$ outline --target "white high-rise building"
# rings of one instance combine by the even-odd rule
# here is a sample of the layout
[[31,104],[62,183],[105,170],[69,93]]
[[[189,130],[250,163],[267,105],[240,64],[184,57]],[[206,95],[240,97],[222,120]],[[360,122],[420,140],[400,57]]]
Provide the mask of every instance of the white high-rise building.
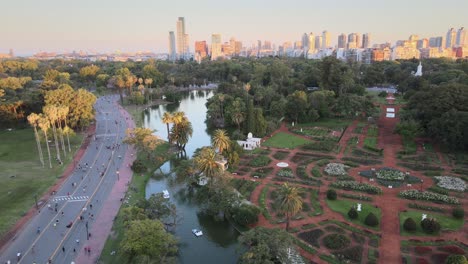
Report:
[[467,30],[463,27],[462,27],[458,30],[456,38],[456,45],[457,47],[461,47],[468,46],[468,37]]
[[310,33],[308,37],[309,38],[308,43],[309,41],[309,51],[307,52],[312,52],[316,49],[315,42],[315,37],[313,33]]
[[183,59],[187,59],[189,55],[189,46],[188,44],[189,38],[185,31],[185,22],[184,17],[179,17],[177,21],[177,49],[178,57]]
[[329,48],[331,45],[331,37],[329,32],[325,30],[325,31],[322,32],[322,48]]
[[176,51],[175,36],[173,31],[170,31],[169,34],[169,60],[171,61],[175,61],[177,56],[176,55]]
[[453,28],[452,28],[447,32],[446,39],[446,48],[451,48],[455,46],[456,42],[457,33],[455,29]]
[[323,49],[322,44],[322,36],[316,36],[315,39],[315,49],[320,50],[322,47]]
[[211,53],[211,60],[215,60],[218,58],[223,56],[222,51],[222,45],[221,34],[212,34]]

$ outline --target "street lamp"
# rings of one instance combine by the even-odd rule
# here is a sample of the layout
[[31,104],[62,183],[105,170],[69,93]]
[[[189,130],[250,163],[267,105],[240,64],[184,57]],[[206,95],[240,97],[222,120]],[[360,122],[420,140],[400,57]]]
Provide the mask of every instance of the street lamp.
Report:
[[119,182],[119,170],[116,171],[116,172],[118,180]]
[[36,208],[38,211],[39,209],[37,197],[37,194],[34,195]]
[[423,179],[421,179],[420,190],[422,193],[423,185]]

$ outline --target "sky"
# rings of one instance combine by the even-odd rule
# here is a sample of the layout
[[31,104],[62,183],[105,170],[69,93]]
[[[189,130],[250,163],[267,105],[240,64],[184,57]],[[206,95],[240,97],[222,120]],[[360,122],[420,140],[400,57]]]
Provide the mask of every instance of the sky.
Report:
[[443,36],[451,26],[457,29],[463,26],[468,27],[468,0],[462,0],[278,0],[237,0],[233,1],[211,0],[78,0],[0,0],[0,53],[7,53],[11,47],[17,55],[30,55],[40,51],[66,52],[75,50],[104,52],[123,51],[137,51],[168,52],[168,31],[176,31],[177,17],[185,17],[186,29],[190,39],[190,50],[193,51],[195,41],[200,40],[211,42],[211,34],[218,33],[222,35],[223,41],[227,41],[232,37],[242,41],[245,47],[259,40],[268,40],[275,44],[279,45],[286,41],[300,40],[303,34],[312,32],[316,35],[327,29],[332,35],[332,44],[336,44],[338,34],[351,32],[370,33],[372,37],[371,44],[407,39],[412,33],[422,37]]

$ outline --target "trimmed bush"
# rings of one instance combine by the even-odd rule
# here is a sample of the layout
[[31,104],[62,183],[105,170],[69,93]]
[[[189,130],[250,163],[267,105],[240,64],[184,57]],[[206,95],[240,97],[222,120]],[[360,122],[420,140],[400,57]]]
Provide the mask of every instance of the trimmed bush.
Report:
[[404,222],[403,226],[404,230],[408,231],[409,232],[413,232],[417,230],[417,223],[411,218],[407,218]]
[[456,219],[460,219],[464,218],[464,209],[460,207],[457,207],[453,209],[452,213],[453,217],[458,218]]
[[440,231],[441,227],[437,220],[433,218],[425,218],[425,219],[421,221],[421,226],[422,228],[426,233],[431,234],[437,233]]
[[331,189],[330,188],[327,192],[327,199],[330,200],[336,200],[337,198],[337,194],[335,190]]
[[145,173],[147,171],[147,167],[145,166],[141,160],[135,160],[131,166],[132,171],[136,173]]
[[323,241],[325,246],[329,249],[334,249],[336,250],[346,248],[350,243],[351,242],[349,238],[341,234],[338,234],[334,233],[336,234],[331,234],[324,237]]
[[468,264],[468,261],[464,255],[450,255],[446,260],[445,264]]
[[366,225],[371,226],[373,227],[378,226],[379,222],[378,218],[371,212],[372,213],[369,213],[365,219],[365,221],[364,221]]
[[356,219],[358,218],[358,214],[357,210],[353,207],[352,206],[348,212],[348,215],[350,219]]

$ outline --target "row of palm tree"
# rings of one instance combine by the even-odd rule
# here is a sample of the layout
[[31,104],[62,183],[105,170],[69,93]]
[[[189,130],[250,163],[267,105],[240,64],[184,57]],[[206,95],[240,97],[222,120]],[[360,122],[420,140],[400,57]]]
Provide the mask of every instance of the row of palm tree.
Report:
[[56,152],[57,161],[62,162],[60,148],[63,152],[64,157],[66,157],[67,153],[64,135],[67,137],[68,152],[71,152],[71,148],[70,144],[69,135],[74,133],[72,129],[67,124],[67,118],[69,111],[69,107],[61,106],[48,105],[43,108],[43,113],[38,114],[32,113],[27,117],[29,124],[33,127],[37,146],[39,154],[39,160],[44,168],[45,164],[41,144],[41,138],[38,132],[38,128],[42,131],[47,148],[49,164],[49,167],[52,168],[52,163],[48,137],[50,129],[52,131]]

